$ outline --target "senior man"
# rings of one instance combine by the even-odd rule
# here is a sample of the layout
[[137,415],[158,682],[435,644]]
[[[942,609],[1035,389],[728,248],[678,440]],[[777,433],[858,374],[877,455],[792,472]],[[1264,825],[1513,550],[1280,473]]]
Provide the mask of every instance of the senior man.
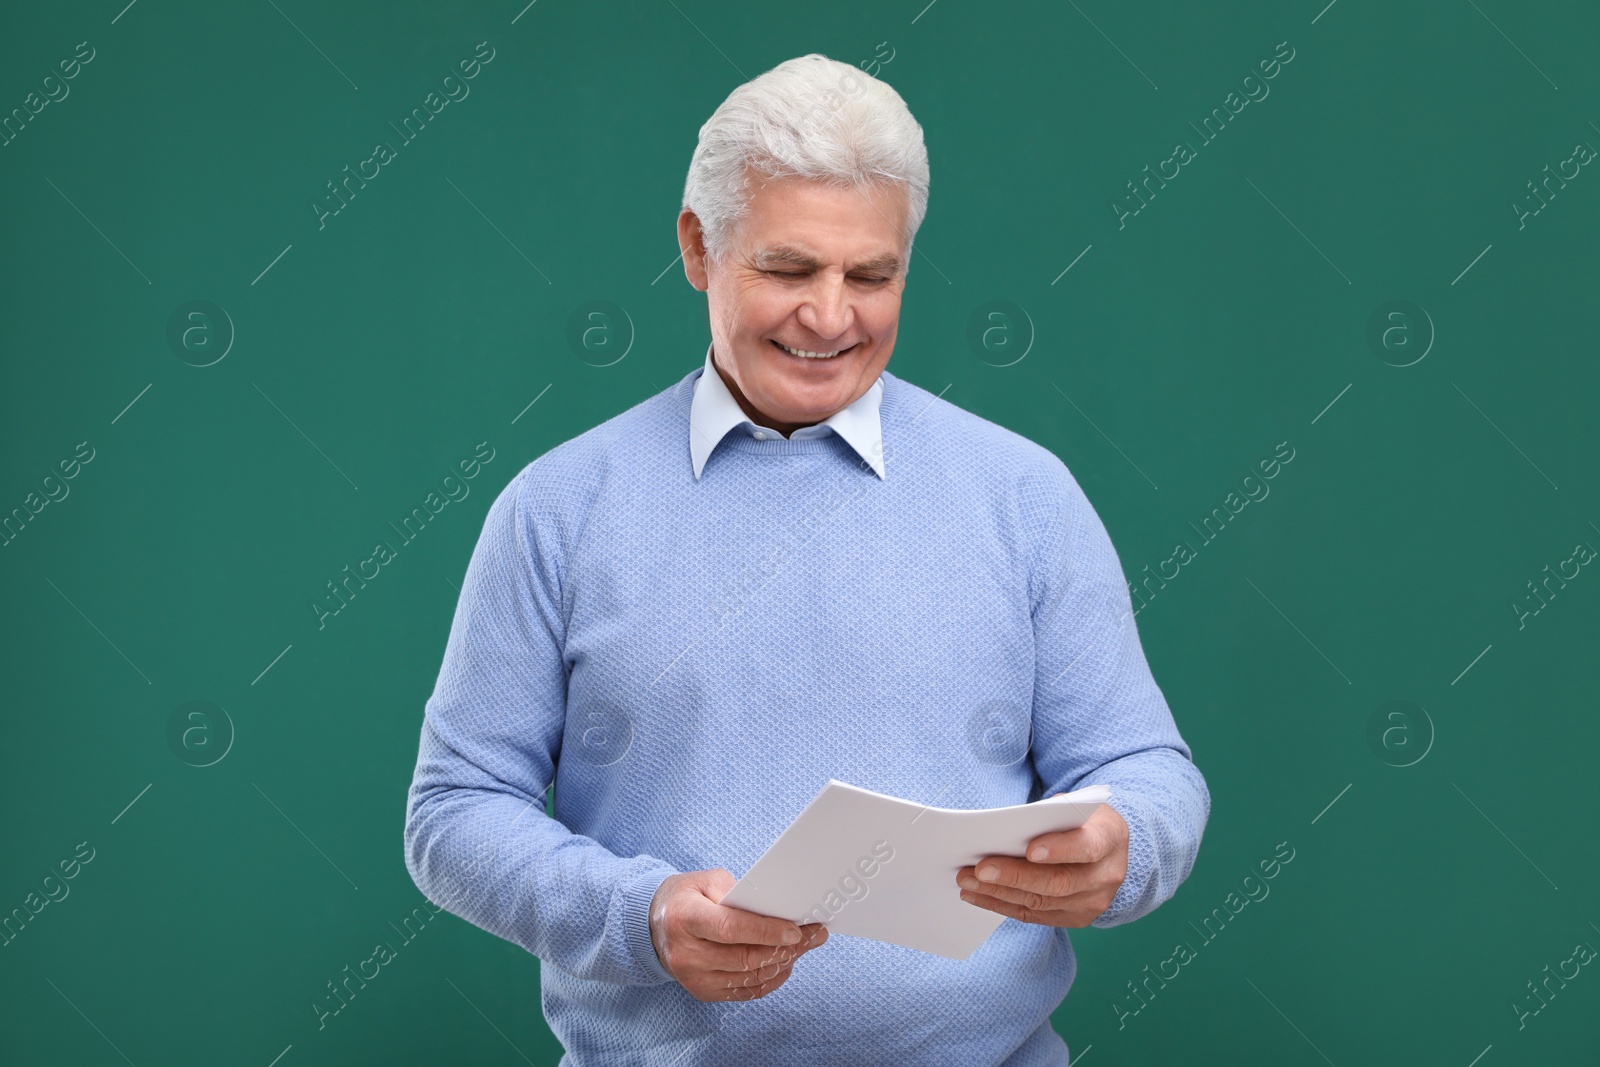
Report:
[[[466,572],[436,687],[426,706],[405,828],[406,866],[430,900],[539,957],[544,1016],[566,1050],[563,1065],[851,1064],[1066,1065],[1069,1051],[1049,1022],[1076,974],[1068,927],[1115,926],[1151,912],[1189,875],[1210,809],[1209,793],[1143,656],[1118,558],[1101,522],[1066,466],[1049,451],[887,372],[915,233],[925,213],[929,181],[923,133],[893,88],[845,64],[807,54],[738,87],[700,130],[677,227],[687,278],[708,296],[711,341],[704,362],[670,388],[543,454],[517,474],[493,503]],[[1105,782],[1113,797],[1082,829],[1037,837],[1025,857],[994,857],[952,874],[963,900],[1009,918],[964,962],[721,906],[720,898],[830,778],[941,807],[993,808]]]

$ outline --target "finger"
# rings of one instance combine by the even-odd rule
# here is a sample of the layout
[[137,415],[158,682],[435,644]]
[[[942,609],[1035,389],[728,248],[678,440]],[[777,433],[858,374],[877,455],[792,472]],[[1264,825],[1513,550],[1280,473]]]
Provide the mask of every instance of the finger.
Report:
[[1065,896],[1083,889],[1088,869],[1085,865],[1061,864],[1037,864],[1013,857],[994,856],[984,858],[972,867],[958,870],[958,883],[975,878],[979,883],[979,891],[992,885],[1020,889],[1052,897]]
[[[748,964],[745,970],[756,971],[765,970],[777,964],[786,966],[790,965],[801,956],[825,943],[828,937],[827,928],[820,924],[808,924],[800,928],[803,937],[800,942],[775,948],[762,945],[736,946],[743,949]],[[707,947],[729,948],[734,946],[717,946],[712,942],[702,942]]]
[[1026,858],[1034,863],[1076,863],[1095,862],[1104,858],[1111,848],[1111,843],[1105,835],[1091,830],[1086,826],[1071,830],[1044,834],[1031,840],[1026,851]]
[[961,899],[965,902],[979,908],[1024,921],[1033,921],[1031,917],[1037,914],[1034,910],[1020,904],[1005,900],[993,895],[962,891]]
[[685,909],[683,928],[687,933],[702,939],[726,944],[779,946],[799,944],[804,937],[797,925],[790,921],[712,903],[706,900]]
[[785,958],[772,960],[770,964],[760,966],[751,972],[758,982],[770,981],[782,974],[791,973],[795,958],[788,954]]
[[770,978],[747,980],[719,975],[692,984],[688,989],[698,1000],[709,1002],[751,1000],[764,996],[781,986],[791,973],[789,969],[785,969]]
[[1049,896],[1021,889],[980,883],[981,889],[963,889],[962,898],[971,902],[986,902],[996,900],[1025,907],[1039,912],[1056,912],[1089,906],[1092,900],[1092,892],[1087,889],[1062,896]]
[[701,940],[696,942],[688,965],[702,970],[721,974],[734,973],[748,973],[759,969],[788,963],[794,959],[794,949],[787,946],[778,947],[751,945],[730,945]]
[[1108,803],[1097,808],[1083,826],[1077,829],[1042,835],[1030,842],[1026,855],[1028,859],[1037,862],[1097,862],[1125,848],[1128,840],[1129,827],[1121,813]]
[[1078,927],[1087,926],[1095,916],[1087,911],[1043,911],[991,897],[963,892],[963,899],[974,898],[967,901],[976,906],[1025,922],[1045,925]]
[[805,939],[793,946],[733,945],[703,940],[696,941],[689,957],[689,965],[703,970],[722,972],[753,972],[788,965],[821,942],[814,939],[810,942]]

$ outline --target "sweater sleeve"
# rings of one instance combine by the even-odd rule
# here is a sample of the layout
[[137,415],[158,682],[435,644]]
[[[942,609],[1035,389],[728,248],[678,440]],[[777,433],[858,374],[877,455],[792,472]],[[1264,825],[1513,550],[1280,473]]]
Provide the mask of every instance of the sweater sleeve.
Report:
[[560,539],[555,518],[536,522],[529,467],[504,488],[491,507],[467,568],[435,689],[425,707],[417,764],[408,797],[404,841],[407,870],[430,901],[580,978],[643,986],[671,981],[655,953],[648,927],[649,900],[674,867],[650,856],[620,857],[589,837],[577,835],[545,811],[564,728],[567,669],[564,658]]
[[1036,649],[1033,758],[1046,797],[1100,783],[1111,787],[1109,803],[1129,827],[1128,873],[1110,905],[1091,925],[1111,927],[1143,917],[1169,898],[1191,872],[1210,811],[1210,794],[1149,667],[1140,642],[1121,565],[1103,523],[1064,464],[1052,455],[1048,477],[1024,486],[1021,506],[1038,528],[1030,579]]

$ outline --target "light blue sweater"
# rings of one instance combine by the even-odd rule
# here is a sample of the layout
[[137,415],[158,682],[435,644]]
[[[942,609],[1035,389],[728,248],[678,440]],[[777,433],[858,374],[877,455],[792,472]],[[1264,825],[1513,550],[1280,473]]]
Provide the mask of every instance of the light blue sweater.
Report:
[[783,987],[754,1002],[700,1003],[667,975],[652,949],[646,908],[660,881],[673,872],[724,867],[739,877],[830,778],[941,807],[986,809],[1105,782],[1131,831],[1128,877],[1096,927],[1124,923],[1154,910],[1189,875],[1210,810],[1210,795],[1142,654],[1119,561],[1104,527],[1068,469],[1048,450],[885,372],[881,411],[886,475],[882,480],[837,436],[759,441],[735,429],[718,445],[697,482],[688,456],[688,418],[697,368],[675,385],[527,464],[494,501],[466,572],[436,687],[427,704],[404,832],[407,869],[429,900],[540,957],[543,1013],[567,1051],[563,1067],[870,1064],[1066,1065],[1067,1047],[1048,1022],[1072,983],[1076,962],[1066,930],[1009,920],[966,962],[842,935],[801,958]]

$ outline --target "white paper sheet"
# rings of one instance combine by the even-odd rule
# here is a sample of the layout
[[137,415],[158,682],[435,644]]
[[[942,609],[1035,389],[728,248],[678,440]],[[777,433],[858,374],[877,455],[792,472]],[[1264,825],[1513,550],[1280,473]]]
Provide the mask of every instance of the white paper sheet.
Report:
[[1001,914],[962,901],[955,877],[957,870],[990,855],[1023,856],[1028,842],[1042,834],[1081,827],[1110,795],[1109,786],[1097,785],[1027,804],[992,809],[962,810],[929,807],[831,779],[720,902],[726,905],[802,923],[825,922],[830,931],[892,943],[954,959],[968,959],[1005,919]]

